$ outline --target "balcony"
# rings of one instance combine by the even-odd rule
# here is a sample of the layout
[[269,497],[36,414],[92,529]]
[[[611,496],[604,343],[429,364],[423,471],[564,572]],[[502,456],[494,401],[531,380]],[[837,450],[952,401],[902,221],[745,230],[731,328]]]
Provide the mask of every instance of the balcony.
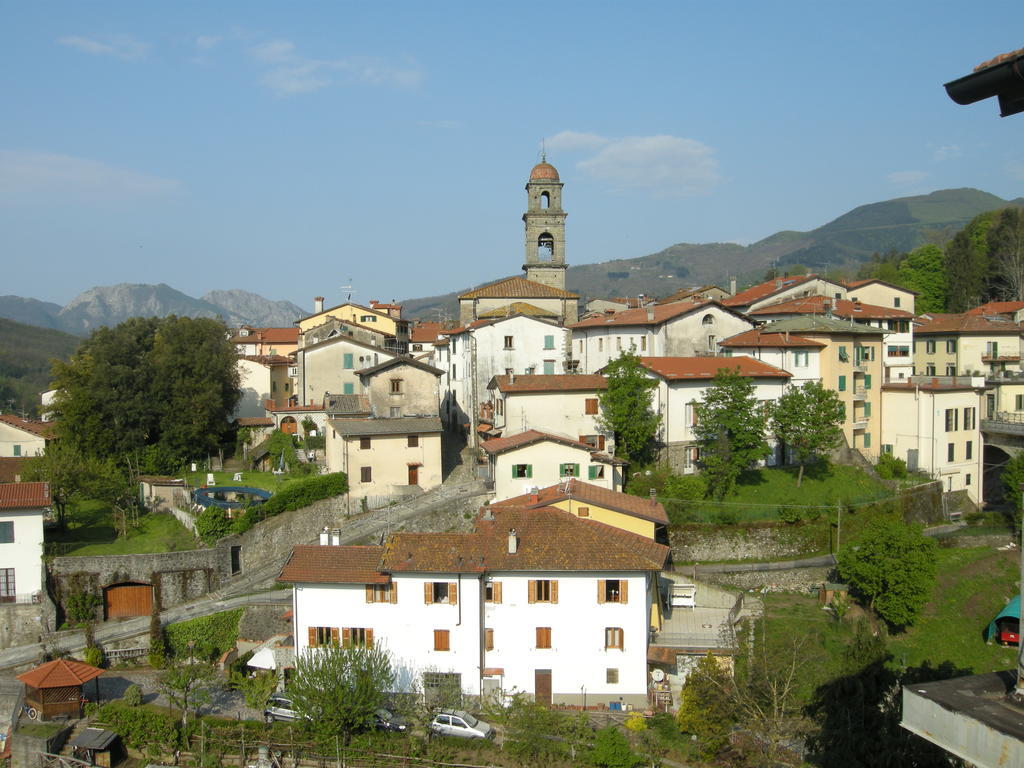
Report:
[[867,399],[867,391],[862,387],[860,388],[854,388],[852,392],[853,401],[862,402]]
[[854,431],[862,431],[868,428],[869,421],[865,418],[861,417],[861,418],[853,420],[852,427]]

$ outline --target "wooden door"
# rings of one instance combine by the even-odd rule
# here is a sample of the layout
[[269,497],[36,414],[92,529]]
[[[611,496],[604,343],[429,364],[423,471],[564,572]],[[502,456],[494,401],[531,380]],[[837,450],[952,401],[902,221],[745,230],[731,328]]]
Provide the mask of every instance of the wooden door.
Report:
[[535,671],[535,702],[550,707],[552,699],[552,674],[550,669],[539,669]]
[[285,434],[293,435],[298,433],[298,425],[296,421],[293,417],[285,417],[280,424],[280,430]]
[[419,465],[409,465],[408,468],[408,485],[418,485],[418,475]]
[[105,608],[105,619],[110,619],[143,616],[150,616],[152,608],[152,585],[130,583],[109,586],[104,592]]

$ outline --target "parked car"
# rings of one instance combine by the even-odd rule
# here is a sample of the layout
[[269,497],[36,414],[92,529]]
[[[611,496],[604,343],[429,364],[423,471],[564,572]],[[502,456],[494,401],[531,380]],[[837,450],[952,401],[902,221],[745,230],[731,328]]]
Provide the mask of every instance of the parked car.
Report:
[[457,710],[442,710],[434,717],[429,726],[432,731],[440,734],[465,738],[486,738],[493,739],[495,734],[493,726],[478,719],[465,711]]
[[398,732],[404,732],[410,729],[410,724],[408,720],[400,715],[397,715],[386,709],[382,708],[375,711],[374,716],[374,725],[378,730]]
[[268,724],[277,721],[293,721],[299,719],[299,714],[294,708],[292,701],[279,694],[275,694],[270,696],[264,709],[263,715],[265,720]]

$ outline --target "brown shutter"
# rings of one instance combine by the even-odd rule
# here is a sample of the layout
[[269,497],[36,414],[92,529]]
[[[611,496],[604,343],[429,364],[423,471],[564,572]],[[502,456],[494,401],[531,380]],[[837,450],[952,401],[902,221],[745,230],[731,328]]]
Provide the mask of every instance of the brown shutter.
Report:
[[624,579],[619,581],[620,597],[620,602],[624,604],[628,602],[628,581]]
[[551,580],[550,585],[550,591],[551,603],[558,604],[558,580]]
[[350,628],[343,628],[341,636],[342,645],[346,647],[350,645],[352,641]]
[[434,630],[434,649],[437,651],[446,651],[450,650],[449,643],[449,630]]
[[485,629],[485,650],[490,651],[494,649],[494,629]]
[[367,647],[373,647],[373,628],[368,628],[365,630],[366,644]]
[[[336,646],[339,645],[339,628],[335,627],[331,627],[331,640],[332,644]],[[350,631],[346,628],[345,632],[347,633]]]
[[498,604],[502,603],[502,583],[499,581],[493,583],[492,590],[492,594],[493,598],[492,602]]
[[374,602],[374,586],[370,584],[365,585],[365,602],[370,603]]
[[397,584],[394,580],[390,584],[390,603],[395,604],[397,603]]
[[456,582],[452,582],[448,584],[449,603],[455,605],[458,601],[458,586]]
[[597,581],[598,594],[597,592],[597,603],[602,604],[606,602],[605,598],[606,592],[606,581],[601,579]]
[[620,640],[619,645],[619,649],[624,651],[624,631],[620,627],[619,632],[619,636]]
[[431,604],[433,601],[433,582],[424,582],[424,600],[425,604]]
[[532,604],[536,602],[537,580],[528,580],[528,603]]
[[309,647],[317,647],[316,636],[316,627],[308,627],[308,643]]

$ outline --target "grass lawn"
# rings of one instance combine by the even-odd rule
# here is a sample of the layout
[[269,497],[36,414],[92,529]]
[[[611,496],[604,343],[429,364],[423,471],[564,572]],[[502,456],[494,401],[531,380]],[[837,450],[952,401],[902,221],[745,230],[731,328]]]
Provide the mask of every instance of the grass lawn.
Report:
[[[284,475],[275,475],[270,472],[242,471],[242,481],[237,483],[234,479],[234,472],[212,472],[218,486],[246,486],[276,492],[282,487],[292,481],[291,477]],[[185,472],[184,476],[188,484],[194,488],[207,485],[207,472]]]
[[170,514],[142,514],[137,528],[130,529],[126,537],[117,538],[109,507],[99,502],[85,501],[68,514],[68,523],[66,531],[50,530],[46,531],[46,541],[65,545],[56,548],[55,554],[80,556],[93,555],[140,554],[195,549],[198,545],[194,537]]

